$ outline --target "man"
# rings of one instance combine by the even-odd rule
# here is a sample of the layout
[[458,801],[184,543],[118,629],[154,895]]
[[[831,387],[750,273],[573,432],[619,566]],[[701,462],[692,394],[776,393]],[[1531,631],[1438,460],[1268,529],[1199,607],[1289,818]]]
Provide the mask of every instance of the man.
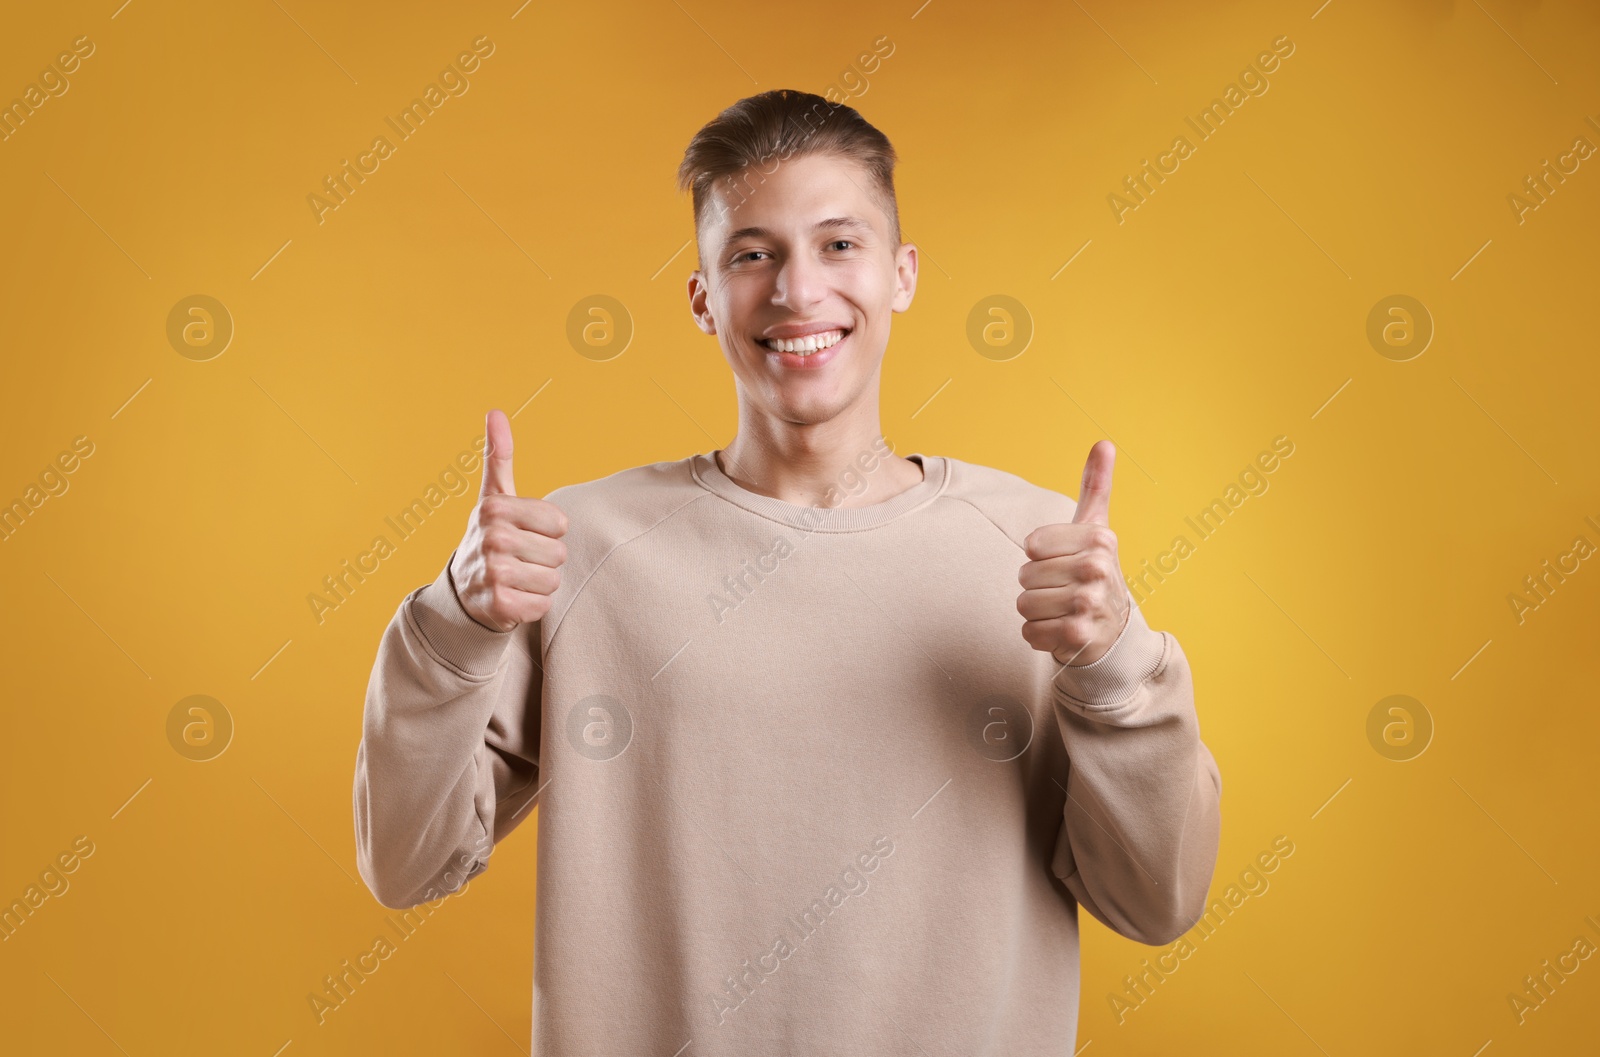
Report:
[[532,1052],[541,1056],[1073,1054],[1078,1017],[1078,905],[1118,933],[1149,945],[1171,942],[1200,918],[1218,850],[1220,775],[1198,732],[1189,665],[1175,638],[1150,628],[1125,589],[1108,520],[1113,450],[1106,440],[1090,448],[1078,502],[999,470],[940,456],[895,454],[878,429],[880,371],[893,313],[909,309],[917,282],[917,247],[900,241],[890,142],[851,108],[790,90],[740,100],[693,137],[678,175],[693,195],[700,259],[687,287],[695,323],[716,338],[735,375],[740,428],[725,450],[633,468],[534,498],[517,494],[509,421],[490,411],[482,492],[462,541],[437,579],[405,598],[383,636],[368,691],[353,794],[360,872],[381,903],[399,909],[442,897],[487,868],[492,849],[539,805]]

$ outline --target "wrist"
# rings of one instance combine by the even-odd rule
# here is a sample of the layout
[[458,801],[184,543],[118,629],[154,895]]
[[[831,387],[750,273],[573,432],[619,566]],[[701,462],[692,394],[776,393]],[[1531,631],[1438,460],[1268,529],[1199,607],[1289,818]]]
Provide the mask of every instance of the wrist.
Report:
[[[1109,643],[1100,653],[1093,653],[1094,642],[1063,657],[1064,648],[1052,652],[1052,657],[1059,663],[1068,667],[1079,668],[1089,667],[1102,661],[1114,651],[1126,635],[1131,622],[1132,603],[1130,599],[1125,598],[1125,604],[1122,610],[1121,624]],[[1088,659],[1084,659],[1086,653],[1091,655]]]

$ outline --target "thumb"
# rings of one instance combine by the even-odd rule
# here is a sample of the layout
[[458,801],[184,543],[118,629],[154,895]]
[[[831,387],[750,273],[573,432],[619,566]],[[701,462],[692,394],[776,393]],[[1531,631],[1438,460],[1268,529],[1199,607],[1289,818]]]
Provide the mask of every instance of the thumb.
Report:
[[496,494],[516,495],[512,469],[513,440],[509,421],[504,412],[496,409],[488,412],[486,420],[486,436],[488,441],[485,454],[481,496]]
[[1092,446],[1084,467],[1078,503],[1072,520],[1073,524],[1088,523],[1109,525],[1109,505],[1115,449],[1111,441],[1102,439]]

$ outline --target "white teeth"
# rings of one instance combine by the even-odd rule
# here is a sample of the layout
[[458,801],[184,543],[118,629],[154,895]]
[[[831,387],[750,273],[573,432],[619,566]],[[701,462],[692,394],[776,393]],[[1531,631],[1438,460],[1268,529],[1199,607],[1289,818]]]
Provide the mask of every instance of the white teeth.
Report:
[[760,339],[764,346],[774,351],[805,354],[829,348],[844,338],[844,330],[833,330],[792,340],[774,339]]

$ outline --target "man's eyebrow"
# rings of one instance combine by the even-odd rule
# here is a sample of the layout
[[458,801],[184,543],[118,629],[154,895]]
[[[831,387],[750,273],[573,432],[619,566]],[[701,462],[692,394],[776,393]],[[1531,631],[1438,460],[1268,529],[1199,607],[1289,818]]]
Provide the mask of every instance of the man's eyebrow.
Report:
[[[842,216],[824,219],[812,226],[814,231],[831,229],[848,228],[871,234],[871,226],[861,218],[850,216]],[[750,226],[735,230],[728,235],[725,241],[731,243],[744,238],[756,238],[771,237],[772,231],[758,226]]]

